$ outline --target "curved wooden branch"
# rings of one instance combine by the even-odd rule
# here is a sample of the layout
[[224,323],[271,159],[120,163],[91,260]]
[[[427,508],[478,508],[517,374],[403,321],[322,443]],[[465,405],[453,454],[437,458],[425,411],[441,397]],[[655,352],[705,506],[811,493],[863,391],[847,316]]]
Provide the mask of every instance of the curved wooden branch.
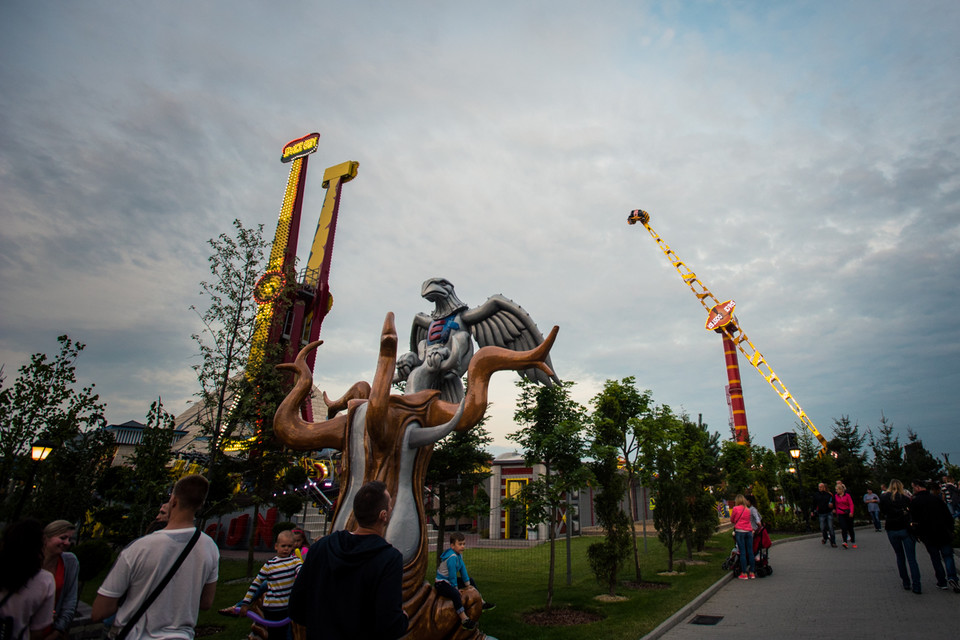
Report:
[[294,362],[277,365],[277,369],[294,372],[294,386],[278,407],[274,417],[274,430],[277,437],[289,447],[296,450],[309,450],[330,447],[343,449],[348,419],[346,415],[317,423],[309,423],[300,417],[300,406],[308,398],[313,385],[312,374],[306,362],[306,356],[323,342],[319,340],[307,345],[299,352]]

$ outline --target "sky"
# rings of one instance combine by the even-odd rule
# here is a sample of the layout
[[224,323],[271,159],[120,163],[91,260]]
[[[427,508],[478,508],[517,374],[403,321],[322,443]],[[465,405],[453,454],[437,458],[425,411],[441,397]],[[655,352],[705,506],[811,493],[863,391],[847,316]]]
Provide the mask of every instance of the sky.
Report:
[[[208,278],[209,239],[231,231],[234,218],[273,235],[289,168],[278,160],[284,143],[316,130],[322,137],[309,166],[300,239],[301,265],[305,262],[323,199],[322,170],[349,160],[360,162],[357,178],[343,187],[330,284],[335,303],[323,326],[314,382],[333,397],[373,375],[383,317],[393,311],[403,345],[414,315],[433,307],[418,294],[427,277],[446,277],[471,307],[499,293],[523,305],[544,332],[560,326],[551,359],[560,378],[576,382],[572,397],[587,406],[607,380],[632,376],[652,397],[730,437],[721,338],[704,328],[706,313],[644,228],[625,223],[631,209],[646,209],[653,228],[720,301],[734,299],[743,331],[824,436],[841,416],[874,432],[884,415],[904,443],[911,428],[931,452],[960,462],[960,342],[956,331],[960,302],[960,3],[944,2],[475,2],[63,2],[0,2],[0,356],[8,384],[33,352],[55,353],[60,333],[87,345],[77,364],[79,384],[96,384],[110,423],[143,420],[154,398],[175,414],[195,399],[198,317],[189,307],[205,307],[198,282]],[[768,384],[741,356],[744,402],[753,442],[772,448],[772,436],[795,428],[797,418]],[[494,454],[514,449],[515,373],[495,375],[488,424]]]

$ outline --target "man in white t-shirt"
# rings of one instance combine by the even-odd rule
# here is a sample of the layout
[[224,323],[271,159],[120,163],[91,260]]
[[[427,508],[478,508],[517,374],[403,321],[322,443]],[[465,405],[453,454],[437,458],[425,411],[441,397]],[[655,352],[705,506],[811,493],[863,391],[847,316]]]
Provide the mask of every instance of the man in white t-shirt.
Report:
[[[136,540],[123,550],[98,592],[91,615],[95,622],[117,613],[112,630],[114,635],[122,629],[166,575],[194,533],[194,516],[205,500],[209,486],[206,479],[198,475],[189,475],[176,482],[168,504],[169,520],[165,528]],[[128,638],[178,638],[192,640],[199,609],[209,609],[213,603],[218,575],[219,552],[215,542],[207,535],[201,534],[196,544],[170,581],[128,633]],[[123,603],[118,602],[125,595]]]

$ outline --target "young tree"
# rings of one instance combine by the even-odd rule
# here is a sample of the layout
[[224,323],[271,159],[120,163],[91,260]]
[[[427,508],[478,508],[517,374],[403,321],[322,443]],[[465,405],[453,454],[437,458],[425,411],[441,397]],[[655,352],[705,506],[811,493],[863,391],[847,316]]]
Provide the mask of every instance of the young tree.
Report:
[[724,474],[725,493],[729,495],[746,494],[755,481],[755,476],[751,460],[751,447],[740,444],[730,440],[726,440],[721,443],[719,462]]
[[[622,532],[618,531],[620,500],[627,489],[631,500],[631,514],[625,516],[630,530],[629,541],[632,546],[636,583],[642,582],[635,526],[636,516],[632,505],[633,489],[640,476],[640,444],[636,433],[641,419],[649,414],[651,397],[650,390],[640,392],[635,385],[635,378],[631,376],[618,381],[607,380],[602,391],[593,398],[594,412],[591,418],[592,454],[596,461],[593,471],[600,485],[606,487],[609,481],[610,503],[609,528],[601,521],[607,531],[608,539],[606,549],[596,549],[597,561],[604,559],[612,571],[605,573],[615,586],[616,572],[620,565],[619,545]],[[618,456],[622,465],[622,472],[617,469]],[[624,486],[617,489],[622,477]],[[610,564],[616,558],[617,564]]]
[[942,473],[942,465],[923,445],[916,432],[909,428],[907,428],[908,441],[904,448],[904,465],[905,483],[915,479],[926,480],[939,479]]
[[201,332],[192,336],[200,350],[201,362],[194,367],[201,389],[199,394],[202,407],[198,415],[201,433],[209,438],[209,476],[216,478],[224,441],[232,436],[236,426],[243,421],[230,414],[230,403],[239,395],[247,381],[244,376],[259,307],[253,297],[254,288],[266,265],[266,251],[270,244],[263,236],[263,225],[245,229],[240,220],[233,220],[235,235],[223,234],[207,242],[213,250],[208,260],[213,279],[200,282],[201,294],[209,300],[208,308],[201,314],[194,305],[190,307],[200,316],[204,327]]
[[[43,352],[32,355],[29,363],[21,366],[12,386],[6,387],[0,374],[0,501],[9,509],[20,501],[27,486],[13,487],[15,478],[26,483],[31,471],[37,469],[44,491],[61,491],[68,496],[74,496],[79,488],[69,486],[67,477],[72,470],[60,467],[81,453],[80,462],[90,462],[97,471],[101,457],[112,452],[113,441],[100,432],[104,407],[92,385],[76,390],[76,361],[86,345],[72,340],[65,334],[57,338],[60,352],[51,360]],[[51,440],[55,448],[49,459],[42,466],[34,467],[28,455],[31,443],[40,438]],[[50,467],[62,472],[58,474],[47,473]],[[85,495],[75,505],[87,500]],[[65,517],[57,513],[54,517]]]
[[582,462],[586,448],[583,431],[586,419],[584,408],[569,397],[573,382],[564,382],[550,386],[541,386],[522,378],[517,384],[521,391],[514,420],[526,428],[507,436],[522,447],[527,464],[544,464],[544,475],[527,485],[519,497],[526,508],[526,522],[532,524],[547,523],[550,553],[546,609],[552,609],[555,571],[555,533],[561,521],[560,510],[569,492],[585,486],[590,472]]
[[476,516],[489,511],[489,497],[483,489],[483,483],[490,474],[486,470],[492,457],[485,448],[493,439],[483,426],[485,419],[467,431],[455,432],[437,443],[432,453],[426,477],[426,484],[436,488],[438,498],[436,544],[438,565],[444,548],[445,523],[448,517]]

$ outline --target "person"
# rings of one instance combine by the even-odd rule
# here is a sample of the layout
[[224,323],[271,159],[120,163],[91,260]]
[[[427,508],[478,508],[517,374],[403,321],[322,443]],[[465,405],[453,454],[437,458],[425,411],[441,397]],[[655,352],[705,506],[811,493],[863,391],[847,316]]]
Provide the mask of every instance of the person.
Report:
[[[201,475],[186,475],[175,484],[167,506],[169,517],[166,528],[137,539],[123,550],[98,591],[92,607],[91,620],[99,621],[117,612],[112,631],[123,629],[167,574],[196,531],[194,524],[196,513],[204,503],[209,487],[208,481]],[[219,552],[215,542],[205,534],[200,534],[189,555],[144,615],[137,620],[128,633],[131,638],[156,637],[193,638],[199,609],[209,609],[213,603],[218,575]]]
[[403,560],[401,554],[383,538],[392,512],[391,497],[383,481],[369,481],[361,486],[354,497],[353,508],[358,527],[353,531],[338,530],[320,539],[312,545],[294,584],[289,601],[289,617],[305,627],[307,639],[342,639],[393,640],[405,634],[408,624],[408,618],[402,607]]
[[78,586],[79,564],[77,557],[68,551],[76,532],[75,525],[65,520],[57,520],[48,524],[43,531],[43,569],[55,577],[54,634],[48,640],[63,639],[69,635],[68,631],[76,611],[78,599]]
[[833,514],[835,506],[833,495],[827,489],[825,483],[821,482],[818,486],[818,492],[813,496],[814,511],[819,517],[820,528],[822,536],[822,544],[826,544],[828,537],[832,548],[836,548],[835,533],[833,521]]
[[842,540],[842,546],[844,549],[848,548],[848,540],[851,547],[856,549],[854,524],[854,503],[852,498],[846,491],[846,487],[843,483],[838,483],[837,488],[837,493],[834,498],[835,508],[841,530]]
[[[462,532],[454,532],[449,536],[450,547],[441,555],[435,578],[435,587],[439,595],[453,601],[454,607],[461,620],[462,626],[467,629],[475,629],[477,622],[467,617],[459,589],[470,585],[476,588],[476,582],[468,575],[462,554],[466,546],[466,538]],[[482,610],[489,610],[495,607],[495,604],[483,601]]]
[[863,502],[867,505],[867,510],[875,527],[875,531],[879,533],[882,529],[882,526],[880,518],[879,497],[873,492],[872,488],[868,487],[867,491],[863,498]]
[[[880,509],[885,521],[884,526],[887,533],[888,539],[896,554],[897,568],[905,590],[913,589],[914,594],[922,594],[920,573],[915,554],[915,540],[910,531],[911,517],[909,511],[910,499],[904,491],[902,481],[893,478],[888,485],[888,490],[881,495],[880,502]],[[906,573],[909,565],[910,573]]]
[[756,501],[755,497],[751,495],[745,496],[746,503],[749,509],[751,518],[751,529],[756,534],[760,529],[762,522],[762,518],[756,506]]
[[912,487],[914,495],[909,508],[911,519],[918,537],[928,552],[935,574],[937,587],[942,590],[951,588],[958,594],[960,590],[952,545],[952,537],[954,520],[945,503],[928,489],[928,485],[921,480],[912,480]]
[[39,521],[32,519],[25,519],[10,525],[4,530],[0,551],[0,603],[0,622],[7,617],[12,621],[12,638],[26,637],[28,631],[30,640],[40,640],[52,632],[55,593],[56,589],[54,577],[42,568],[43,530]]
[[745,498],[742,494],[738,494],[735,499],[735,505],[731,512],[730,520],[734,527],[736,545],[739,553],[741,569],[739,579],[755,579],[755,558],[753,550],[753,531],[751,521],[750,511]]
[[[239,606],[241,616],[245,616],[251,604],[259,597],[261,585],[266,585],[262,606],[264,620],[277,621],[287,618],[290,592],[302,564],[300,558],[293,554],[294,546],[294,535],[289,529],[278,533],[275,543],[276,556],[266,562],[255,577]],[[287,636],[288,627],[270,627],[268,631],[268,640],[284,640]]]
[[310,543],[308,535],[306,531],[300,528],[295,528],[291,530],[294,537],[294,553],[302,559],[309,549]]
[[145,534],[149,534],[166,527],[169,517],[168,506],[165,502],[159,509],[158,513],[155,518],[146,529]]
[[947,506],[950,513],[953,518],[960,518],[960,491],[951,476],[942,476],[943,483],[941,489],[942,498]]

